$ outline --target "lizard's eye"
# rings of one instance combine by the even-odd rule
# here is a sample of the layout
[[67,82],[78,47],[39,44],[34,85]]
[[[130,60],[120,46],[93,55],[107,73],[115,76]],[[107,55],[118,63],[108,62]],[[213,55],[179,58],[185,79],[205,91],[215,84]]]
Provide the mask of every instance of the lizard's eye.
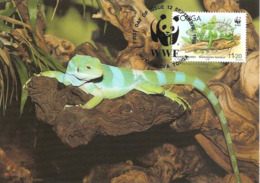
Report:
[[77,67],[77,72],[79,72],[79,67]]
[[86,67],[87,69],[91,69],[91,67],[89,66]]

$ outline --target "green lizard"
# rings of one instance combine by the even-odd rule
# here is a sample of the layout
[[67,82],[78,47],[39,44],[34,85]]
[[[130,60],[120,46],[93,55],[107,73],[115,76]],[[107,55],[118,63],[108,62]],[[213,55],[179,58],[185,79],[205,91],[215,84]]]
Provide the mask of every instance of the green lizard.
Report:
[[[85,92],[94,96],[94,97],[85,104],[80,106],[83,108],[90,109],[96,106],[104,99],[112,99],[120,97],[135,89],[143,92],[147,94],[161,94],[182,105],[185,110],[190,105],[185,100],[176,94],[164,89],[162,85],[177,84],[190,85],[196,88],[204,95],[205,95],[212,105],[218,116],[223,130],[232,166],[237,182],[240,182],[240,179],[238,167],[227,122],[225,116],[216,96],[214,94],[205,83],[196,77],[190,76],[182,72],[170,71],[134,70],[122,68],[101,64],[99,60],[90,56],[76,55],[69,62],[66,73],[62,73],[57,71],[49,71],[43,72],[39,75],[57,79],[58,81],[67,85],[72,85],[80,88]],[[27,85],[30,81],[28,79]]]
[[203,23],[199,26],[200,25],[195,24],[195,29],[193,30],[189,29],[186,33],[191,36],[196,35],[196,39],[199,41],[209,41],[208,49],[210,49],[213,41],[223,39],[229,40],[233,43],[235,39],[233,33],[234,33],[234,29],[230,24],[230,22],[224,22],[226,21],[220,22],[222,21],[217,21],[215,17],[213,17],[211,21],[207,23],[208,24]]

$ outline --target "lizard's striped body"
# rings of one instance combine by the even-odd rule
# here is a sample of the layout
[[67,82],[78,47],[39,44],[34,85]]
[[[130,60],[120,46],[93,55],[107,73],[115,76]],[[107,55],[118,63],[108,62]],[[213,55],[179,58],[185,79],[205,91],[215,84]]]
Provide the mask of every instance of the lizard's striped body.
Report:
[[230,25],[228,23],[216,21],[215,21],[204,24],[200,25],[202,26],[195,25],[195,30],[188,29],[187,34],[192,36],[193,35],[195,34],[198,41],[209,41],[209,45],[208,47],[210,50],[212,42],[213,41],[223,39],[234,41],[234,37],[233,32],[234,34],[234,28]]
[[233,34],[230,30],[230,32],[221,32],[216,30],[212,30],[201,28],[196,28],[195,34],[196,32],[196,38],[200,41],[209,41],[211,37],[213,39],[211,40],[226,39],[231,39],[229,40],[233,39]]
[[179,103],[185,108],[188,104],[186,101],[177,95],[160,86],[167,85],[178,84],[194,86],[198,90],[210,101],[220,121],[224,134],[231,162],[237,182],[240,182],[239,172],[230,134],[226,118],[217,98],[205,83],[198,78],[184,73],[183,72],[169,71],[134,70],[122,68],[101,64],[97,58],[93,58],[89,56],[85,56],[77,55],[70,61],[65,74],[55,71],[49,71],[41,73],[41,75],[58,79],[58,80],[66,85],[71,85],[79,87],[85,92],[94,95],[94,97],[84,105],[81,107],[90,109],[96,106],[104,99],[114,99],[122,96],[134,89],[141,91],[148,94],[161,94]]

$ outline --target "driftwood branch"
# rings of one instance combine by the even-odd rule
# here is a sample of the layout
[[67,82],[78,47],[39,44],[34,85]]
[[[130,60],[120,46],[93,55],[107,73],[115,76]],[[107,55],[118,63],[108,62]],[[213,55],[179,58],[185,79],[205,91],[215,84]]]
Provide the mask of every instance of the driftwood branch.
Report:
[[54,126],[54,128],[61,140],[72,147],[88,143],[96,135],[111,135],[115,136],[144,131],[152,127],[152,126],[173,121],[179,116],[183,115],[184,112],[182,107],[163,96],[155,96],[151,97],[143,93],[136,91],[131,92],[125,96],[114,100],[105,100],[99,105],[93,109],[89,110],[76,107],[64,108],[66,104],[76,105],[83,104],[89,100],[92,96],[85,93],[81,90],[75,87],[67,87],[60,89],[57,86],[57,80],[43,77],[33,77],[29,90],[32,101],[36,103],[36,110],[37,118]]
[[[232,43],[230,40],[226,40],[222,39],[221,40],[213,41],[210,49],[213,50],[221,50],[231,48],[239,44],[240,44],[239,40],[234,40]],[[196,42],[196,44],[187,44],[183,45],[183,47],[179,50],[182,50],[186,52],[190,52],[198,50],[207,50],[208,48],[209,42],[203,41],[199,42]],[[237,39],[239,39],[238,37]]]
[[[153,58],[150,52],[150,49],[156,49],[160,47],[160,43],[152,41],[150,35],[150,25],[155,18],[151,12],[146,7],[143,0],[101,0],[100,2],[104,8],[104,13],[100,10],[97,14],[93,15],[93,18],[99,18],[108,21],[122,31],[124,36],[128,43],[128,46],[118,54],[116,61],[118,66],[128,68],[138,69],[142,70],[148,68],[148,64],[137,55],[141,54],[149,60],[152,60]],[[135,25],[139,18],[142,18],[142,22],[141,26],[137,28]],[[136,32],[136,43],[133,43],[133,33]],[[150,13],[145,17],[141,16],[146,11]]]
[[[130,161],[114,165],[103,165],[99,166],[92,170],[89,176],[85,177],[83,183],[96,182],[104,182],[107,180],[111,180],[111,182],[140,182],[144,183],[157,182],[169,182],[173,179],[181,178],[185,175],[187,179],[193,182],[198,183],[202,180],[207,180],[207,182],[221,182],[222,178],[214,174],[211,168],[206,165],[205,160],[199,152],[198,148],[194,145],[188,146],[184,148],[178,148],[170,144],[165,144],[161,147],[157,147],[153,151],[142,158],[140,160],[145,167],[149,166],[151,168],[144,168],[136,166]],[[102,177],[105,175],[109,175],[109,177]]]

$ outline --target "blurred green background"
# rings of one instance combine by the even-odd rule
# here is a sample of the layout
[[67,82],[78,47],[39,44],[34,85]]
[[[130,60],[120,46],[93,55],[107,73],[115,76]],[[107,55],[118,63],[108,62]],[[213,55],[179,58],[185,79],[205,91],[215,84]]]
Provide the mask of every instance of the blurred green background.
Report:
[[[57,1],[43,1],[46,5],[47,28],[46,33],[50,33],[59,37],[70,41],[77,46],[85,42],[90,42],[95,46],[95,41],[101,41],[103,45],[109,47],[111,46],[119,50],[123,50],[127,45],[127,42],[124,40],[123,35],[120,31],[108,22],[98,19],[91,18],[92,14],[97,12],[99,8],[97,2],[94,0],[85,0],[85,17],[84,15],[83,0],[61,0],[59,4],[53,20],[51,22],[51,18]],[[182,71],[198,76],[205,81],[209,80],[212,77],[226,64],[222,63],[188,63],[186,62],[175,68]],[[185,11],[205,11],[202,0],[163,0],[152,1],[146,0],[145,3],[148,8],[152,8],[154,5],[163,3],[170,4],[174,7],[177,7]],[[258,0],[239,0],[240,8],[245,9],[249,12],[253,19],[253,23],[259,33],[259,4]],[[116,43],[118,45],[112,45]],[[117,41],[113,40],[117,39]]]

